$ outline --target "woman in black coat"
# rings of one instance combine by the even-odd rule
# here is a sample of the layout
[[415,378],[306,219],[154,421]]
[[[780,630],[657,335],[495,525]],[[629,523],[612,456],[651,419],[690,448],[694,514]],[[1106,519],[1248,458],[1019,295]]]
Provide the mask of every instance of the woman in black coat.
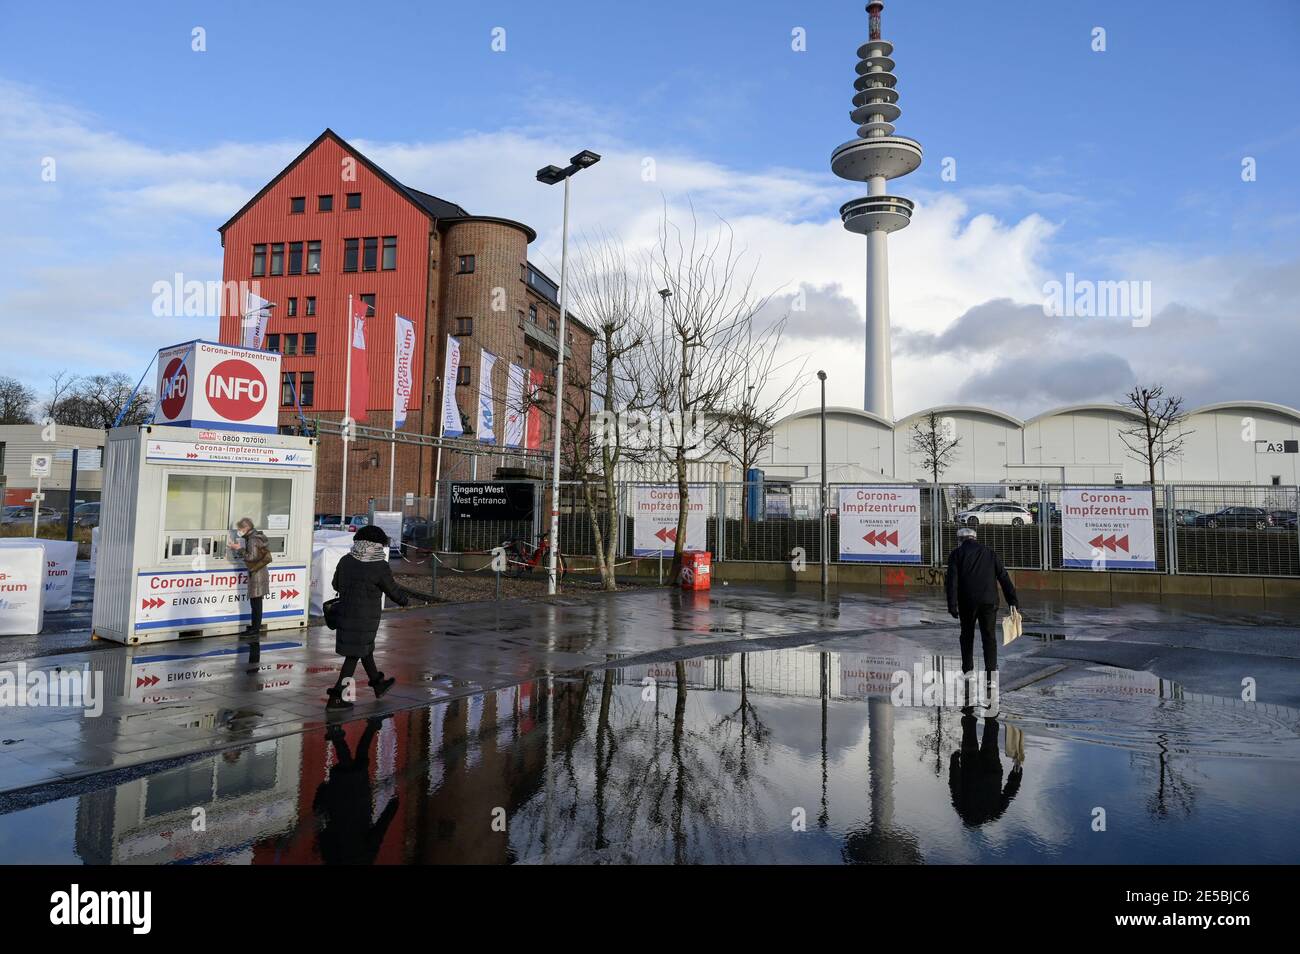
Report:
[[386,595],[400,606],[407,606],[409,601],[395,581],[389,565],[389,542],[386,533],[378,527],[366,526],[357,531],[351,551],[339,561],[333,579],[333,586],[340,599],[336,632],[336,652],[345,657],[337,684],[328,691],[327,709],[346,709],[354,704],[344,697],[345,684],[354,676],[358,662],[362,664],[377,697],[384,695],[396,681],[378,670],[373,658],[375,639],[380,619],[382,595]]

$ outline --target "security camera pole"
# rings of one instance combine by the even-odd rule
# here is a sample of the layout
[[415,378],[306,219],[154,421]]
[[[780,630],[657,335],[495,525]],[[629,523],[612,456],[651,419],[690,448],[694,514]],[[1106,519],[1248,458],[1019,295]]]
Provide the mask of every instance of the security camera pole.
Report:
[[566,273],[569,196],[569,180],[574,174],[597,163],[601,157],[590,150],[584,150],[571,158],[571,165],[562,169],[552,164],[537,171],[537,181],[550,185],[564,182],[564,194],[562,228],[562,247],[559,301],[560,318],[558,327],[556,384],[554,425],[552,431],[553,448],[552,459],[552,485],[550,527],[548,539],[547,593],[554,596],[557,591],[557,565],[559,518],[560,449],[563,402],[567,291]]

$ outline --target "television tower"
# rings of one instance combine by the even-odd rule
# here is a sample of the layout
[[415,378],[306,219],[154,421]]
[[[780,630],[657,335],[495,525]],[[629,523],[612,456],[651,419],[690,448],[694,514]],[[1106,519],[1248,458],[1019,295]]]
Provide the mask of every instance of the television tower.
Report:
[[839,212],[846,230],[867,236],[866,299],[866,355],[864,409],[893,422],[893,405],[887,235],[908,226],[914,206],[910,199],[886,194],[886,181],[912,173],[922,161],[922,147],[913,139],[895,136],[893,123],[900,115],[891,43],[881,38],[882,0],[872,0],[865,6],[869,16],[869,40],[858,49],[857,77],[850,118],[857,126],[858,137],[835,148],[831,158],[832,172],[844,179],[867,182],[867,196],[845,203]]

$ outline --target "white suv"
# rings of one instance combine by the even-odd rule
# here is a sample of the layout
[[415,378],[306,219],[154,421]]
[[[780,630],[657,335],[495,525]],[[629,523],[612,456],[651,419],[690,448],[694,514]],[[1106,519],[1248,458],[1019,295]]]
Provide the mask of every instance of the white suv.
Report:
[[1006,502],[987,502],[957,513],[956,520],[958,525],[974,527],[980,524],[1022,526],[1033,523],[1033,516],[1027,508],[1018,504]]

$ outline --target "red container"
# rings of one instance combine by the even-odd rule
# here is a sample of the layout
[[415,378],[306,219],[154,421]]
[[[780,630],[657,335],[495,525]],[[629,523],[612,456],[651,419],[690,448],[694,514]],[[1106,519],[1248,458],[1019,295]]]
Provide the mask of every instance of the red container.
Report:
[[711,586],[711,553],[707,551],[684,551],[683,556],[683,561],[681,573],[681,587],[685,590],[709,590]]

